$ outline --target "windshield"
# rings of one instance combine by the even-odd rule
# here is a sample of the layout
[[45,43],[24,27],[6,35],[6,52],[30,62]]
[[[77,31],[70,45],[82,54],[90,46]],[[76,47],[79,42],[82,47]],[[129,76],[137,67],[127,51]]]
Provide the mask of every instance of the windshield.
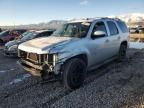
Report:
[[26,40],[34,38],[37,34],[36,32],[26,32],[22,34],[20,38],[22,40]]
[[8,33],[9,31],[7,29],[6,31],[2,31],[0,34],[1,35],[9,34]]
[[60,28],[53,33],[54,36],[69,37],[75,37],[80,38],[86,36],[87,33],[90,25],[90,23],[88,22],[84,23],[71,23],[65,24]]

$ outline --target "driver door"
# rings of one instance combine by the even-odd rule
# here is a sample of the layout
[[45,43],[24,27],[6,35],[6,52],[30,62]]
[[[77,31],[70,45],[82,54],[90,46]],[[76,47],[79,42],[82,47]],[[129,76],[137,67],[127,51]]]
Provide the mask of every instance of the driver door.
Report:
[[[96,22],[94,26],[92,31],[91,38],[92,40],[90,42],[91,46],[90,44],[91,49],[90,47],[91,56],[90,57],[91,61],[90,59],[91,63],[91,66],[94,66],[99,63],[104,61],[105,60],[109,58],[109,54],[108,54],[110,50],[109,47],[110,49],[109,44],[110,40],[108,39],[108,35],[106,25],[105,27],[105,22],[101,21],[97,22]],[[94,33],[97,31],[101,31],[105,32],[105,35],[103,36],[94,36]]]

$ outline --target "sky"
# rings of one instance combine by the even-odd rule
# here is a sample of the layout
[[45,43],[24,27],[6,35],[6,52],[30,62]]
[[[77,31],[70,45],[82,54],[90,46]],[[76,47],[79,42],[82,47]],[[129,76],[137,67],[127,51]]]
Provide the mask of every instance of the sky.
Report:
[[51,20],[67,20],[75,18],[83,18],[98,17],[102,17],[120,15],[132,13],[144,13],[144,0],[0,0],[0,26],[6,25],[10,25],[29,24],[44,22],[47,22]]

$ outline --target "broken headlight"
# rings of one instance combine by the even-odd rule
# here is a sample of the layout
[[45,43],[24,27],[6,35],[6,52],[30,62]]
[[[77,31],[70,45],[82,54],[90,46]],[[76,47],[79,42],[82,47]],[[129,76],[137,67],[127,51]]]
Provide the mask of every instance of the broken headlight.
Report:
[[18,45],[14,45],[12,46],[11,46],[7,49],[10,51],[16,51],[18,47]]

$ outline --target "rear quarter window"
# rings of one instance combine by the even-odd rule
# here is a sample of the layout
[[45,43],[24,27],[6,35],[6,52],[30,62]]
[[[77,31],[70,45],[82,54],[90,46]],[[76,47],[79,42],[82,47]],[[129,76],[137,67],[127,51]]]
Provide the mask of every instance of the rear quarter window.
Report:
[[125,33],[129,32],[129,31],[125,23],[121,21],[117,21],[117,23],[122,32]]

